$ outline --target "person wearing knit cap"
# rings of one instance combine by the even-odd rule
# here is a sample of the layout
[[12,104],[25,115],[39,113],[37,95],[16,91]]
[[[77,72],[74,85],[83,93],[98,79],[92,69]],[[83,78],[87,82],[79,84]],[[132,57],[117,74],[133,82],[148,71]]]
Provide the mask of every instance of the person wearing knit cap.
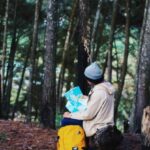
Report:
[[85,78],[86,76],[87,81],[89,81],[96,84],[102,82],[104,79],[102,71],[96,62],[93,63],[87,67],[86,68],[84,72]]
[[85,111],[81,112],[69,113],[71,112],[65,112],[63,116],[65,118],[69,118],[71,119],[83,121],[83,127],[85,131],[86,136],[89,137],[93,137],[98,129],[101,129],[108,126],[109,125],[114,125],[114,92],[115,92],[114,88],[111,83],[108,82],[104,80],[104,77],[102,71],[99,66],[95,61],[85,68],[84,75],[88,83],[91,87],[91,89],[88,95],[87,109]]

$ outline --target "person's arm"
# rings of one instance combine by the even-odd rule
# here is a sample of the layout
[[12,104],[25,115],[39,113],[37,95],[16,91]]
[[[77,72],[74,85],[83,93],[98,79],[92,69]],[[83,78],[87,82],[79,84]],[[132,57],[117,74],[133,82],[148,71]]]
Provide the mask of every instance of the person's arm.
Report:
[[86,120],[90,120],[95,117],[101,106],[103,102],[106,98],[106,94],[105,91],[101,90],[98,90],[96,91],[91,95],[90,100],[88,103],[87,108],[86,110],[82,112],[70,113],[66,113],[65,116],[73,119]]
[[83,95],[82,97],[81,95],[81,99],[88,99],[88,96],[87,95]]
[[64,112],[63,117],[64,118],[71,118],[71,113],[69,112]]

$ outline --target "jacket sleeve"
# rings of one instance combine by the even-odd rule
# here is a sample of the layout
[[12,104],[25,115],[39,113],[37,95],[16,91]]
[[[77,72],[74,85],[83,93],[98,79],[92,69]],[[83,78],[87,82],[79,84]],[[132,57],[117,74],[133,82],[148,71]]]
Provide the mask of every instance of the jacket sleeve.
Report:
[[101,107],[106,98],[106,92],[102,90],[96,90],[98,91],[94,91],[91,96],[89,100],[87,105],[87,109],[85,111],[81,112],[71,113],[71,117],[72,119],[85,120],[90,120],[94,118],[99,110],[100,110]]

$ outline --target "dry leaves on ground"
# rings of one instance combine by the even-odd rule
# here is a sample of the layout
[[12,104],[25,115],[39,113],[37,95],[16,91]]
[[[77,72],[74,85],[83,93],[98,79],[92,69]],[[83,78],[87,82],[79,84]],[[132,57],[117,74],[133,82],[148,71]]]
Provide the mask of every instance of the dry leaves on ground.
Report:
[[56,131],[49,129],[45,129],[41,128],[36,125],[31,124],[27,124],[20,122],[8,121],[0,120],[0,150],[56,150],[56,142],[57,136]]

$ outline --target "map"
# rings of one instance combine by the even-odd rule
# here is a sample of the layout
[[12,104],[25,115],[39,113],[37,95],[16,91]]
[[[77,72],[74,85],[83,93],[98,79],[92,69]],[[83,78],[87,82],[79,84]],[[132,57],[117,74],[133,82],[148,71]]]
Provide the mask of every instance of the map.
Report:
[[86,108],[87,104],[87,99],[81,97],[83,97],[83,94],[79,86],[77,86],[73,88],[66,92],[64,95],[67,100],[66,107],[70,112],[78,112],[86,110],[87,106]]

